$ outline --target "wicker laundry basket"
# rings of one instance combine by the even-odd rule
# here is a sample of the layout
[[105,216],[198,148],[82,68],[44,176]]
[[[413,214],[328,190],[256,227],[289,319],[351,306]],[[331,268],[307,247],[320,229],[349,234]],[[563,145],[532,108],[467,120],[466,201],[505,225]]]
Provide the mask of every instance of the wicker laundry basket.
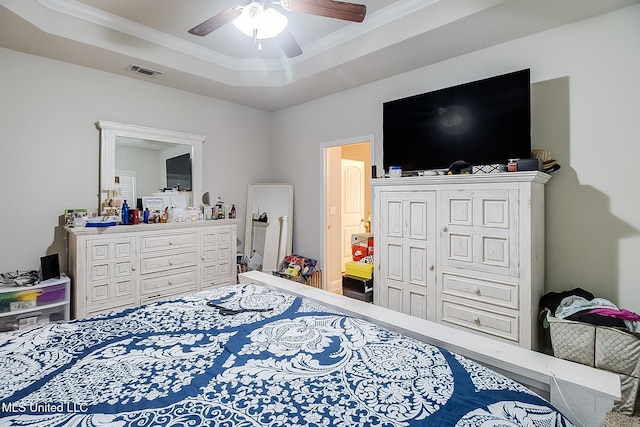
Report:
[[593,325],[559,318],[548,315],[547,320],[549,324],[553,350],[556,357],[616,373],[620,376],[622,399],[616,403],[614,410],[627,415],[640,415],[640,399],[639,395],[640,381],[640,334],[632,333],[617,328]]

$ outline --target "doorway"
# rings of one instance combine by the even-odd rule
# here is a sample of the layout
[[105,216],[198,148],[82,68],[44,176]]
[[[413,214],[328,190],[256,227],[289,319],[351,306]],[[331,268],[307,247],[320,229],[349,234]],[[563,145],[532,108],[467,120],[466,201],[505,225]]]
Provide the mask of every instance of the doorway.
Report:
[[325,281],[325,289],[338,293],[342,293],[342,275],[344,271],[345,262],[351,260],[351,235],[357,233],[363,233],[370,227],[371,213],[371,191],[369,181],[371,177],[371,159],[372,155],[371,138],[360,138],[355,140],[339,141],[327,144],[324,148],[324,237],[324,255],[325,262],[323,274]]

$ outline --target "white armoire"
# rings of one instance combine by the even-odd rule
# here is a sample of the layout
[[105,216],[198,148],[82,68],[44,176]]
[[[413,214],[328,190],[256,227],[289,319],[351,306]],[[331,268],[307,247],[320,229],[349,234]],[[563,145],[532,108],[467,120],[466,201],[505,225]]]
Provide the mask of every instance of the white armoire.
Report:
[[533,349],[537,346],[537,331],[538,302],[544,291],[544,186],[551,176],[536,171],[528,172],[371,179],[374,196],[373,230],[375,238],[374,303],[397,311]]

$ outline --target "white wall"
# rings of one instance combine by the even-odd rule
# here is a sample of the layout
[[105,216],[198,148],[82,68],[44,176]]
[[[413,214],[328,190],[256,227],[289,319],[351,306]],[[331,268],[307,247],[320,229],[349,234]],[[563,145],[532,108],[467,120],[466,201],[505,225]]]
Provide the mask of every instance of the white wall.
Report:
[[634,164],[640,156],[640,82],[640,50],[640,6],[632,6],[618,11],[517,40],[274,113],[274,150],[289,153],[276,161],[273,169],[279,171],[278,179],[296,183],[295,202],[294,249],[298,254],[322,260],[321,240],[322,142],[374,134],[375,163],[382,168],[382,102],[524,68],[531,68],[533,106],[532,147],[549,149],[562,166],[547,186],[546,211],[546,291],[565,290],[580,286],[633,311],[640,312],[640,189],[640,168]]
[[[0,201],[0,272],[39,268],[39,258],[48,253],[59,253],[62,259],[65,251],[64,232],[58,220],[65,208],[97,208],[99,141],[99,133],[95,125],[98,119],[206,135],[203,151],[203,185],[214,197],[220,193],[225,202],[234,203],[241,217],[245,214],[248,182],[270,181],[270,165],[263,160],[270,157],[270,114],[265,112],[141,81],[0,48]],[[238,226],[238,237],[244,241],[244,222]]]

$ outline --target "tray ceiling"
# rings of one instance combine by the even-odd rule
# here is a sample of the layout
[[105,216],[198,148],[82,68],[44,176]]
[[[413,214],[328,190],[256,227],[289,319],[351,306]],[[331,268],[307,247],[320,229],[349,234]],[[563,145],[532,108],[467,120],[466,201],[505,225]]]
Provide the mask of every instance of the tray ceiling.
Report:
[[[296,58],[287,58],[273,39],[263,40],[263,51],[259,53],[254,41],[229,24],[204,37],[190,35],[187,30],[228,7],[246,4],[241,0],[0,0],[0,46],[148,81],[268,111],[274,111],[524,36],[634,4],[640,0],[424,0],[353,0],[367,6],[367,15],[362,24],[286,11],[289,31],[295,36],[304,53]],[[132,64],[161,72],[153,77],[128,71]]]

